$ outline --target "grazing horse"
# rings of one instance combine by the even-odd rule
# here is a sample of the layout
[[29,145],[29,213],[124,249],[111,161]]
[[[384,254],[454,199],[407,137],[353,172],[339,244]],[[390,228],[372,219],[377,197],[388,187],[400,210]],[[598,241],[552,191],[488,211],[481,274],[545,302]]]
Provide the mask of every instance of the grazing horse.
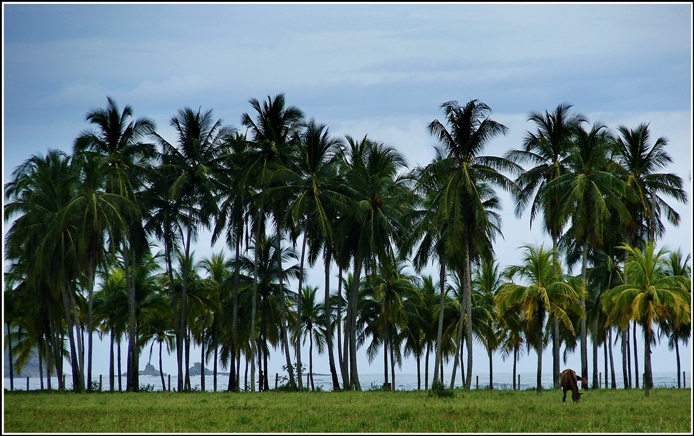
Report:
[[560,383],[563,390],[563,404],[565,404],[567,390],[572,390],[572,399],[574,403],[580,400],[582,394],[578,390],[578,383],[579,379],[582,383],[587,383],[587,381],[584,377],[579,378],[576,373],[576,372],[570,369],[565,369],[561,374]]

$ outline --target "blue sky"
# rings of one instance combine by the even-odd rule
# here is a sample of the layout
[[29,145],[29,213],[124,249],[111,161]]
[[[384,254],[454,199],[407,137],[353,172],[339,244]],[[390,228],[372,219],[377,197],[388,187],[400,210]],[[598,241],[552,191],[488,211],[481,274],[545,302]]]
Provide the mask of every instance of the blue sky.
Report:
[[[3,184],[8,182],[14,169],[33,154],[56,148],[71,152],[74,139],[88,127],[84,116],[90,109],[106,107],[108,95],[122,108],[130,104],[136,117],[153,118],[162,137],[176,141],[168,121],[181,107],[212,109],[214,116],[237,128],[244,112],[254,115],[248,101],[284,93],[288,104],[300,108],[306,116],[327,125],[334,136],[367,137],[402,150],[411,166],[430,162],[435,141],[425,128],[434,119],[444,120],[440,107],[445,101],[478,99],[492,108],[491,118],[509,127],[508,134],[494,139],[482,154],[501,155],[511,148],[520,148],[525,133],[536,129],[527,119],[530,111],[553,111],[560,103],[572,103],[574,110],[613,129],[650,123],[651,138],[666,137],[669,142],[667,150],[674,161],[666,170],[682,176],[691,202],[687,205],[670,202],[682,216],[680,228],[669,227],[661,244],[691,254],[692,80],[692,7],[691,3],[649,4],[488,4],[447,3],[357,4],[45,4],[3,3]],[[529,227],[529,213],[515,218],[511,198],[502,194],[503,239],[498,237],[495,249],[501,266],[517,263],[523,243],[552,244],[536,223]],[[663,342],[653,354],[655,370],[675,371],[674,357]],[[478,346],[475,372],[487,371],[486,354]],[[210,255],[210,243],[203,233],[196,254],[200,257]],[[521,367],[533,372],[537,362],[534,353],[522,360]],[[572,353],[566,365],[580,368],[579,353]],[[375,360],[371,371],[361,364],[362,372],[381,372],[382,360]],[[690,347],[684,348],[682,365],[691,367]],[[324,284],[318,271],[308,279],[316,287]],[[414,366],[407,362],[402,371],[414,373]],[[497,358],[495,367],[511,366]]]

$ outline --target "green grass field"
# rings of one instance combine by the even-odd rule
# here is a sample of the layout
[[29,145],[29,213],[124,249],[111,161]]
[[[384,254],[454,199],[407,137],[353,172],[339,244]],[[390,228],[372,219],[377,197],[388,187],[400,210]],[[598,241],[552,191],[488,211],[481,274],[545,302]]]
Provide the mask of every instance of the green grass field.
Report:
[[358,433],[465,433],[480,432],[503,433],[692,433],[691,389],[652,389],[648,398],[642,390],[583,390],[582,400],[573,406],[568,392],[566,405],[562,405],[562,392],[557,390],[546,391],[538,396],[534,391],[486,390],[456,390],[453,398],[436,397],[422,391],[307,392],[219,393],[206,392],[180,393],[161,392],[76,394],[71,392],[4,392],[4,433],[116,433],[276,433],[337,432]]

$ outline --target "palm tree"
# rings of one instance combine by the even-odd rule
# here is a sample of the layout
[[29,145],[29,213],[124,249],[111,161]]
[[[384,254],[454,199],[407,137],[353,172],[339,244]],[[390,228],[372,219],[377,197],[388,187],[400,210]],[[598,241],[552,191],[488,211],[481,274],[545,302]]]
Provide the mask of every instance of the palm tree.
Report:
[[682,188],[682,179],[675,174],[656,172],[673,161],[665,150],[668,143],[667,138],[659,137],[653,144],[649,143],[650,138],[649,125],[644,123],[632,130],[624,126],[617,127],[620,136],[616,138],[617,150],[617,161],[619,165],[616,169],[629,188],[630,192],[629,206],[633,223],[630,230],[635,236],[632,244],[637,243],[641,245],[646,234],[648,240],[654,241],[665,232],[661,220],[662,214],[675,226],[679,225],[680,215],[661,197],[664,195],[686,204],[687,200],[687,194]]
[[353,279],[352,287],[349,291],[346,328],[348,335],[350,374],[349,389],[361,390],[358,376],[356,352],[357,348],[356,328],[359,285],[361,281],[362,267],[367,271],[377,271],[377,266],[396,258],[395,241],[402,239],[404,229],[400,219],[408,208],[406,194],[409,190],[407,176],[398,174],[400,170],[406,167],[405,157],[394,148],[370,140],[364,137],[362,141],[356,141],[347,135],[347,148],[340,156],[340,166],[345,179],[351,204],[338,219],[336,226],[336,240],[345,242],[340,249],[348,252],[353,262]]
[[603,306],[610,317],[619,316],[620,311],[627,307],[632,319],[640,324],[644,333],[644,367],[645,375],[644,386],[646,397],[653,386],[651,359],[651,347],[654,342],[653,323],[664,321],[668,315],[677,323],[685,322],[691,318],[689,303],[690,295],[686,290],[691,288],[691,279],[683,276],[668,276],[664,258],[667,253],[663,248],[655,252],[655,244],[650,240],[643,250],[624,244],[619,247],[629,252],[629,259],[624,269],[629,278],[629,282],[616,287],[606,292],[602,298]]
[[[668,336],[668,347],[670,350],[674,349],[676,353],[678,388],[681,388],[681,370],[679,344],[680,340],[686,346],[691,335],[691,317],[682,321],[672,317],[668,317],[662,325],[662,331]],[[680,250],[670,252],[669,256],[665,259],[666,265],[666,274],[670,276],[681,276],[691,279],[691,256],[689,253],[684,259]],[[691,286],[686,290],[691,294]],[[687,302],[691,302],[691,295]]]
[[[337,157],[342,145],[342,140],[330,137],[328,128],[322,124],[317,124],[314,120],[310,120],[301,134],[295,158],[290,160],[288,165],[281,169],[281,178],[286,184],[273,189],[275,195],[286,195],[293,200],[287,208],[293,222],[302,224],[303,234],[300,258],[300,270],[304,270],[307,241],[310,245],[309,264],[314,265],[320,249],[324,249],[326,258],[333,243],[333,232],[332,225],[335,220],[336,211],[347,202],[345,196],[337,190]],[[326,335],[330,369],[333,382],[333,390],[340,389],[334,359],[331,335]],[[329,279],[330,261],[325,262],[326,278],[324,297],[324,312],[329,314]],[[300,275],[298,289],[302,289],[304,277]],[[297,310],[303,314],[301,307],[304,301],[300,298]],[[326,332],[330,326],[325,325]],[[327,317],[324,322],[330,322]]]
[[316,301],[317,287],[305,286],[299,298],[303,300],[301,316],[299,316],[301,328],[296,334],[302,337],[304,345],[308,338],[309,341],[309,367],[308,371],[311,385],[310,387],[311,391],[315,391],[315,387],[313,375],[313,347],[315,342],[319,353],[325,352],[326,338],[326,333],[325,322],[323,318],[325,314],[323,307]]
[[[557,211],[560,221],[572,220],[563,244],[568,247],[572,242],[582,250],[581,282],[585,289],[587,281],[587,272],[588,250],[603,247],[603,239],[613,213],[619,217],[620,222],[628,222],[630,213],[622,200],[626,194],[626,185],[616,176],[611,163],[612,148],[611,137],[605,125],[596,122],[589,132],[580,127],[577,131],[574,145],[566,162],[569,171],[548,182],[547,189],[550,195],[558,195]],[[580,324],[581,352],[581,377],[588,379],[587,346],[587,332],[586,319],[582,318]],[[585,292],[581,298],[581,306],[585,312]]]
[[[453,257],[459,262],[456,268],[463,277],[463,304],[461,308],[461,319],[465,313],[470,314],[472,309],[471,278],[471,263],[477,255],[491,255],[493,238],[500,231],[498,215],[490,214],[489,205],[498,202],[490,186],[497,186],[516,194],[517,187],[514,182],[500,172],[520,173],[521,168],[506,158],[480,155],[487,143],[496,136],[505,133],[507,129],[504,125],[489,118],[490,107],[477,100],[471,100],[464,106],[460,106],[456,100],[441,104],[450,130],[438,120],[432,121],[428,127],[429,132],[435,136],[445,151],[439,154],[446,157],[434,162],[426,171],[433,172],[443,171],[445,178],[440,205],[452,228],[450,246]],[[472,377],[472,344],[473,326],[471,322],[467,324],[465,336],[468,350],[467,373],[465,387],[469,389]],[[485,191],[485,197],[481,196],[480,191]]]
[[[557,275],[556,271],[560,270],[553,255],[552,251],[546,251],[542,245],[538,248],[531,245],[524,245],[525,254],[520,265],[513,265],[506,268],[504,275],[510,280],[501,287],[494,301],[502,318],[519,306],[526,325],[526,333],[528,341],[537,352],[538,356],[537,385],[538,395],[542,392],[541,376],[542,368],[543,333],[546,317],[549,313],[570,330],[574,330],[570,317],[570,312],[575,312],[584,317],[584,310],[579,300],[580,296],[564,279],[562,275]],[[521,284],[513,281],[515,276],[529,284]]]
[[[129,122],[133,112],[131,107],[126,105],[121,113],[112,97],[107,97],[108,103],[106,109],[92,109],[86,115],[86,121],[96,127],[92,130],[85,130],[76,138],[73,149],[76,155],[92,152],[101,157],[99,170],[104,178],[103,188],[107,194],[115,195],[136,203],[136,193],[142,189],[143,174],[150,168],[150,160],[154,157],[155,151],[151,144],[144,143],[142,139],[155,130],[155,123],[147,118],[140,118]],[[141,233],[138,228],[141,227],[140,211],[130,205],[127,209],[120,208],[120,212],[131,227],[126,229],[122,227],[114,229],[116,241],[121,243],[129,292],[130,329],[129,334],[129,354],[132,358],[128,363],[128,391],[135,391],[139,390],[138,373],[138,358],[135,331],[131,329],[134,324],[135,297],[134,285],[129,275],[135,273],[129,270],[128,250],[138,250],[131,253],[132,266],[136,264],[135,255],[143,253],[144,245],[139,243]],[[86,234],[99,235],[98,227],[95,232]]]
[[[152,134],[162,149],[158,183],[166,193],[167,204],[164,209],[172,215],[165,215],[169,225],[176,224],[180,230],[180,237],[183,242],[183,279],[180,298],[174,298],[178,310],[174,318],[177,323],[177,334],[178,388],[180,392],[183,388],[183,354],[186,331],[186,295],[188,287],[188,271],[191,243],[197,239],[199,230],[204,227],[209,229],[211,217],[218,216],[217,201],[218,192],[225,186],[219,181],[220,173],[224,170],[225,144],[229,135],[235,131],[233,127],[223,125],[221,119],[214,121],[211,109],[203,113],[200,109],[193,111],[190,107],[178,110],[178,115],[171,117],[170,125],[177,131],[178,142],[175,147],[157,133]],[[168,246],[169,251],[176,247]],[[167,228],[166,233],[172,231]]]
[[[516,163],[529,163],[532,167],[518,176],[515,181],[521,189],[520,194],[516,199],[515,213],[519,218],[530,202],[530,228],[538,213],[543,213],[543,228],[551,236],[558,263],[559,263],[558,241],[562,234],[565,223],[558,219],[555,213],[559,198],[556,194],[549,197],[546,188],[548,183],[567,171],[566,161],[572,146],[572,140],[578,127],[588,119],[581,114],[570,113],[572,104],[562,103],[551,113],[545,111],[544,115],[538,112],[531,112],[527,120],[536,123],[537,129],[535,133],[528,132],[524,140],[522,149],[511,149],[504,156]],[[559,325],[558,320],[553,320],[553,373],[554,387],[559,388],[560,370],[560,358]]]
[[478,332],[477,336],[482,342],[487,350],[489,358],[490,381],[489,388],[493,390],[493,377],[492,356],[494,351],[501,346],[502,338],[502,330],[498,322],[498,317],[494,303],[494,299],[502,285],[502,277],[500,272],[498,263],[491,259],[484,259],[476,273],[473,276],[472,284],[473,288],[473,315],[473,319]]
[[[39,300],[48,307],[62,307],[62,315],[49,309],[46,313],[54,315],[49,320],[51,344],[58,373],[62,374],[62,348],[58,344],[58,332],[62,331],[62,324],[66,322],[70,351],[70,357],[74,390],[81,391],[84,387],[83,369],[80,364],[81,342],[76,336],[81,330],[77,309],[74,284],[78,276],[76,257],[76,230],[73,222],[65,221],[65,208],[74,197],[78,184],[78,175],[67,154],[57,150],[50,150],[46,156],[33,155],[12,172],[13,180],[5,185],[5,196],[9,201],[4,205],[5,221],[17,217],[8,230],[6,238],[6,258],[20,265],[26,276],[26,284],[29,289],[39,291],[43,297]],[[59,384],[60,389],[65,389],[61,378]]]
[[[288,199],[273,197],[275,201],[270,201],[268,190],[273,186],[272,173],[286,165],[291,151],[291,143],[297,139],[297,135],[303,119],[303,111],[293,106],[286,107],[284,94],[277,94],[274,99],[269,97],[262,105],[257,99],[253,98],[248,101],[257,113],[255,122],[247,112],[242,115],[242,124],[251,131],[254,150],[245,169],[246,184],[253,187],[257,193],[254,200],[254,208],[257,212],[255,241],[260,241],[262,232],[265,226],[264,216],[270,211],[274,218],[277,235],[276,255],[280,256],[281,233],[286,227],[284,221]],[[282,322],[280,326],[287,367],[292,388],[297,388],[289,348],[289,338],[285,327],[287,315],[284,304],[281,304],[281,312]],[[300,366],[300,347],[297,347],[297,366]],[[255,323],[252,319],[251,336],[255,336]],[[251,366],[251,378],[255,377],[255,368]],[[303,388],[300,376],[298,388]],[[253,347],[251,353],[256,354]],[[281,293],[280,298],[284,298]]]

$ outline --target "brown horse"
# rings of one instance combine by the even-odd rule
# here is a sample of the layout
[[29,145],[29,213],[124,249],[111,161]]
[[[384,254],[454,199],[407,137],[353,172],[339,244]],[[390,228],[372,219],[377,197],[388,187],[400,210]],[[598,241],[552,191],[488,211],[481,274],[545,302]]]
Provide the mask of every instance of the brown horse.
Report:
[[584,377],[579,378],[576,373],[576,372],[570,369],[566,369],[561,373],[560,384],[563,390],[563,403],[565,404],[567,390],[572,390],[572,399],[574,403],[580,400],[582,394],[578,390],[578,381],[581,381],[583,383],[587,383],[587,381]]

